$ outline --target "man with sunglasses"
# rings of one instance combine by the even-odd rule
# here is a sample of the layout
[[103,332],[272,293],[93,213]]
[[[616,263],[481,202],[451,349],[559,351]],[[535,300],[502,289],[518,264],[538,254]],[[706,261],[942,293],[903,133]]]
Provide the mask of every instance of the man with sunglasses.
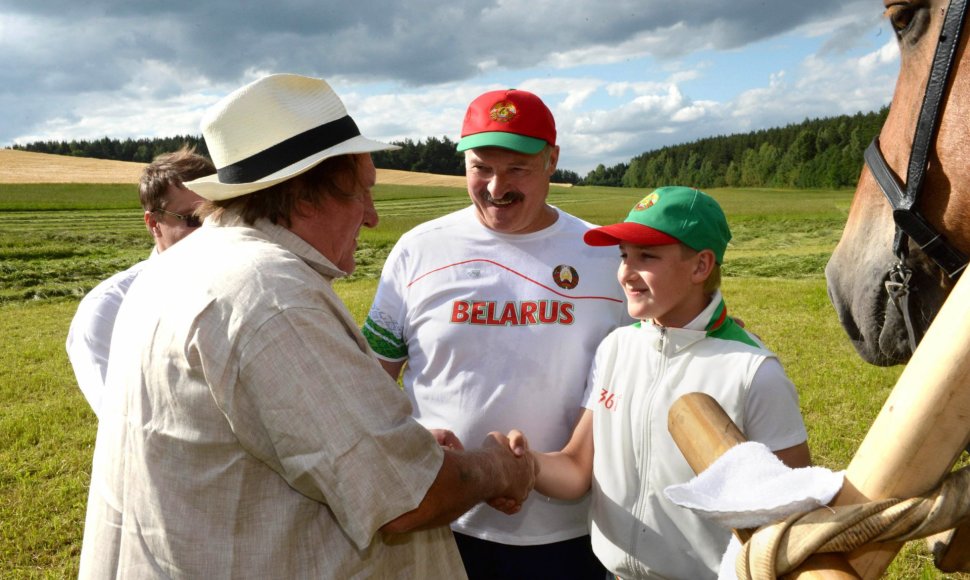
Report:
[[[144,210],[144,219],[147,229],[155,241],[152,256],[164,251],[197,229],[202,223],[193,212],[203,199],[182,183],[215,173],[215,168],[210,160],[186,146],[178,151],[158,156],[144,169],[139,181],[139,197]],[[97,416],[103,394],[114,321],[123,299],[132,283],[147,262],[144,260],[98,284],[81,300],[68,332],[66,348],[80,388]]]

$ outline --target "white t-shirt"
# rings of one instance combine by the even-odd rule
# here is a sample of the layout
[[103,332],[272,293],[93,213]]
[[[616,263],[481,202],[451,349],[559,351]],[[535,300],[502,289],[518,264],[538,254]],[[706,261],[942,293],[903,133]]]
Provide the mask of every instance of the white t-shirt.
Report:
[[[542,231],[521,235],[499,234],[480,224],[472,206],[419,226],[402,236],[389,255],[363,332],[379,357],[392,361],[407,360],[402,383],[413,404],[415,417],[428,428],[447,428],[455,432],[467,448],[477,448],[490,431],[523,430],[535,451],[559,450],[566,444],[581,410],[586,377],[597,344],[611,330],[630,321],[616,276],[619,258],[618,249],[588,247],[581,238],[591,225],[559,210],[557,222]],[[532,493],[520,513],[510,517],[481,504],[453,523],[453,530],[482,539],[514,545],[546,544],[586,535],[587,500],[563,502]]]
[[729,530],[667,500],[663,488],[688,481],[694,474],[668,431],[668,411],[675,400],[690,392],[704,392],[714,397],[749,440],[762,442],[775,452],[806,442],[807,436],[799,408],[796,390],[773,353],[729,318],[719,292],[706,309],[685,328],[664,328],[646,322],[617,329],[602,342],[591,370],[585,406],[593,411],[594,464],[590,525],[594,552],[608,569],[622,577],[716,578],[719,562],[731,535]]
[[147,262],[147,260],[135,264],[126,270],[117,273],[100,283],[84,296],[80,303],[70,325],[66,343],[66,349],[80,388],[95,414],[100,417],[100,408],[104,393],[104,387],[110,348],[110,343],[114,325],[121,304],[130,286]]

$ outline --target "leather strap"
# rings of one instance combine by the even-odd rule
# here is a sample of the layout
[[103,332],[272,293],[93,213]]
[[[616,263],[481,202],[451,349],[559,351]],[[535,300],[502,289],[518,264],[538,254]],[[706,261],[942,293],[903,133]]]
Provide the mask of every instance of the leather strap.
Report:
[[865,151],[864,160],[893,209],[893,216],[897,229],[893,251],[900,260],[904,260],[908,253],[908,240],[912,239],[950,278],[957,278],[966,267],[968,260],[967,256],[947,242],[920,213],[917,206],[922,190],[928,162],[930,147],[934,144],[938,128],[940,112],[952,69],[966,13],[967,0],[951,0],[945,16],[940,38],[936,49],[919,115],[912,145],[905,188],[899,178],[888,165],[880,150],[878,135],[874,138]]
[[903,189],[898,178],[886,162],[879,149],[878,137],[875,137],[865,152],[865,160],[870,170],[893,209],[893,217],[899,231],[905,232],[905,236],[896,235],[894,253],[902,259],[907,252],[905,245],[907,235],[950,277],[954,278],[959,275],[969,262],[967,256],[947,242],[925,219],[914,206],[917,196]]
[[929,149],[933,145],[938,127],[940,110],[948,87],[948,82],[952,69],[966,12],[966,0],[951,0],[945,16],[927,84],[914,137],[907,177],[907,189],[915,202],[921,190],[926,171]]

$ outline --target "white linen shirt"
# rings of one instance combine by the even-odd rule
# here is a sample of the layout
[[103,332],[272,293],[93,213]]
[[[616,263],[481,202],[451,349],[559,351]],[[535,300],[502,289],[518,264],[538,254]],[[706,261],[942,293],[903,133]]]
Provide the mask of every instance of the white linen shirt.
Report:
[[253,227],[230,215],[208,220],[200,230],[157,257],[132,286],[117,317],[107,378],[108,391],[98,431],[80,567],[80,578],[464,578],[464,570],[448,527],[389,537],[378,531],[382,525],[418,506],[441,466],[444,455],[432,436],[411,417],[409,401],[377,363],[347,309],[330,285],[343,272],[292,232],[261,219]]

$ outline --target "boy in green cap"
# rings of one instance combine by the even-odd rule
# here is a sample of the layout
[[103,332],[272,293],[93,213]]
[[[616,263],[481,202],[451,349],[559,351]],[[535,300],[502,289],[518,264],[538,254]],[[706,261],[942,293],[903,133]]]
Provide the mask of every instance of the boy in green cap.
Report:
[[[810,465],[810,457],[796,392],[775,355],[728,315],[720,290],[720,267],[731,234],[723,212],[715,200],[703,192],[685,187],[663,187],[654,191],[634,206],[624,222],[588,230],[583,239],[591,246],[619,245],[621,259],[617,277],[626,295],[629,314],[640,322],[613,331],[599,346],[588,379],[584,411],[567,446],[560,452],[534,453],[541,466],[535,489],[559,500],[579,497],[591,489],[590,527],[594,552],[606,567],[620,578],[649,577],[692,579],[715,577],[731,531],[671,503],[662,493],[667,486],[686,482],[695,475],[667,431],[667,412],[674,401],[685,393],[701,391],[714,397],[749,440],[764,443],[791,468]],[[526,447],[525,437],[514,431],[509,435],[512,447]]]

